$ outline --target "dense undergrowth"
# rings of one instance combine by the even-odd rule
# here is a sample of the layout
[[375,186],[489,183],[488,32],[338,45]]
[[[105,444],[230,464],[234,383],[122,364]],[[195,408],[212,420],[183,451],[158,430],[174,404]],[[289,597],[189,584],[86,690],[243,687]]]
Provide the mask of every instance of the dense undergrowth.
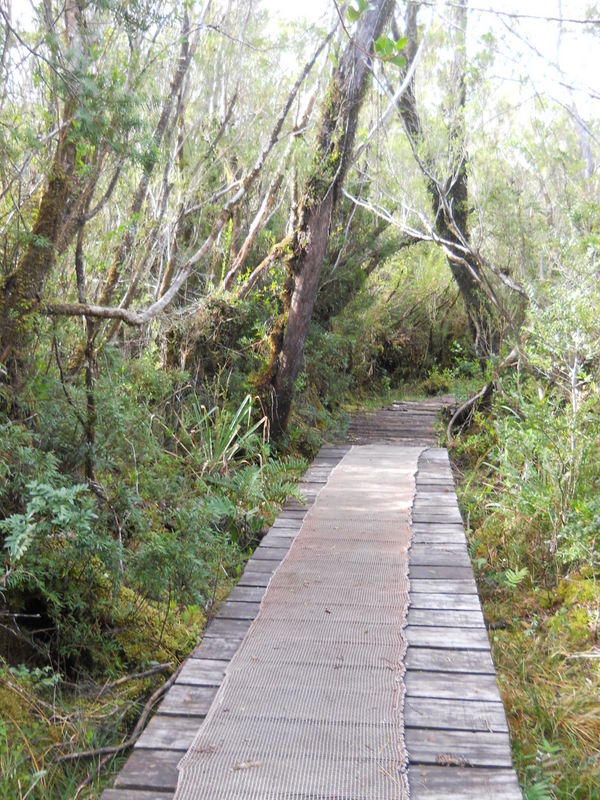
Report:
[[470,549],[489,630],[500,687],[508,715],[515,762],[527,800],[590,800],[600,796],[600,706],[597,701],[600,688],[600,576],[598,496],[600,485],[600,455],[598,450],[600,397],[594,384],[589,384],[576,404],[567,403],[556,385],[540,392],[541,383],[526,374],[503,378],[489,415],[477,414],[473,427],[456,440],[452,455],[461,479],[460,497],[463,514],[468,523]]

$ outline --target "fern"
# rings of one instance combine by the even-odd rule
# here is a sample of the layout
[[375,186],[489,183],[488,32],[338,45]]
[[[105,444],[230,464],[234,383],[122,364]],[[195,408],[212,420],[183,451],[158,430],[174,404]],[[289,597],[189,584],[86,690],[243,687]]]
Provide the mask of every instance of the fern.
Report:
[[74,537],[79,534],[89,534],[96,515],[89,504],[82,498],[87,492],[87,487],[83,485],[57,488],[49,484],[33,480],[26,485],[29,498],[24,513],[12,515],[0,522],[0,530],[6,534],[4,545],[13,563],[20,561],[30,547],[35,537],[43,535],[49,536],[58,535]]
[[506,570],[504,574],[504,582],[509,588],[514,589],[518,587],[525,579],[528,575],[529,571],[527,567],[523,567],[523,568],[515,571],[510,569]]

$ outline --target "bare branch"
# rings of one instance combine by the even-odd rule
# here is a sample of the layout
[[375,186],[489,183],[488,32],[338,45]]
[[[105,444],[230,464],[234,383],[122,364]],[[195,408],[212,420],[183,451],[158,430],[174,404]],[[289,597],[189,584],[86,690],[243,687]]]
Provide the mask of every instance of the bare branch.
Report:
[[142,315],[130,310],[126,309],[88,304],[76,303],[72,304],[64,303],[58,303],[50,301],[41,305],[40,310],[43,313],[52,316],[87,316],[100,319],[118,319],[129,325],[135,326],[139,326],[143,325],[145,321]]
[[261,205],[250,226],[247,236],[222,283],[224,290],[230,289],[235,279],[239,273],[260,231],[268,219],[283,181],[284,173],[288,166],[293,147],[294,141],[304,133],[313,109],[317,93],[313,93],[300,123],[291,131],[290,138],[279,169],[273,176]]

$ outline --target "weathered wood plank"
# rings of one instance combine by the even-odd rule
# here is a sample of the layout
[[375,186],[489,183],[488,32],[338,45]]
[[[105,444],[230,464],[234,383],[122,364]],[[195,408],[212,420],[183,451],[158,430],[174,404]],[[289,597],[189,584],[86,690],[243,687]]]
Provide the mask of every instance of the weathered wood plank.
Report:
[[415,544],[431,544],[466,545],[466,538],[464,532],[462,531],[450,532],[437,532],[413,533],[412,542]]
[[484,731],[453,731],[412,728],[407,728],[405,736],[411,767],[416,764],[461,765],[475,767],[503,767],[510,768],[512,764],[508,733]]
[[155,749],[179,751],[181,755],[189,748],[202,722],[202,718],[196,717],[182,717],[160,714],[156,714],[150,721],[136,745],[136,749]]
[[479,599],[477,595],[432,593],[428,594],[424,593],[415,593],[411,595],[410,604],[411,609],[457,610],[468,611],[480,611],[481,607]]
[[506,769],[456,768],[437,766],[424,766],[409,771],[409,779],[411,800],[482,800],[522,800],[522,795],[514,771]]
[[323,455],[337,456],[340,460],[351,449],[351,445],[323,445],[319,451],[319,455]]
[[430,507],[444,509],[459,509],[457,497],[453,491],[439,492],[425,492],[417,489],[417,494],[414,501],[413,509],[430,508]]
[[415,524],[431,523],[450,524],[462,524],[462,518],[459,513],[451,510],[439,510],[431,509],[427,510],[423,509],[419,510],[413,510],[412,519]]
[[177,679],[176,683],[181,684],[205,686],[219,686],[224,678],[226,666],[226,662],[213,659],[204,659],[190,658],[185,662]]
[[217,687],[195,686],[184,685],[175,683],[168,692],[159,707],[159,713],[164,715],[189,716],[202,717],[206,715],[215,696],[218,689]]
[[419,609],[411,607],[408,613],[408,624],[415,626],[428,626],[462,628],[485,628],[484,618],[480,609],[466,610],[431,608]]
[[249,628],[251,624],[253,617],[242,619],[220,618],[215,618],[207,627],[204,633],[204,638],[237,637],[235,638],[243,637]]
[[318,467],[312,468],[311,466],[306,472],[303,477],[303,481],[316,479],[327,480],[331,471],[330,469]]
[[266,588],[272,576],[269,574],[245,571],[241,577],[238,584],[239,586],[258,587],[262,587]]
[[287,509],[283,508],[278,516],[278,520],[283,521],[283,520],[296,521],[302,521],[306,515],[307,509],[298,510],[294,509]]
[[486,628],[478,628],[426,626],[408,625],[405,630],[409,646],[448,649],[489,650],[489,641]]
[[162,792],[174,792],[178,776],[177,765],[181,757],[181,752],[170,750],[150,750],[136,749],[132,754],[115,780],[115,788],[130,788]]
[[504,732],[508,731],[504,709],[501,702],[476,701],[472,700],[453,700],[437,698],[433,700],[429,698],[407,696],[405,700],[405,727],[422,727],[456,730]]
[[421,460],[420,458],[419,467],[417,474],[417,480],[420,480],[424,477],[437,477],[452,478],[452,470],[448,461],[439,459]]
[[101,796],[101,800],[172,800],[174,792],[146,791],[123,789],[106,789]]
[[428,502],[436,505],[441,503],[441,507],[445,507],[458,508],[458,499],[455,490],[454,480],[450,473],[443,475],[436,472],[437,478],[426,478],[427,484],[419,476],[416,481],[416,485],[417,493],[414,502],[422,505]]
[[261,547],[265,548],[280,548],[288,550],[295,538],[295,532],[290,535],[283,532],[289,529],[277,529],[265,535],[261,541]]
[[318,482],[302,479],[297,485],[298,490],[304,495],[311,495],[318,496],[318,494],[322,485],[323,481],[318,481]]
[[286,512],[297,511],[302,513],[298,516],[305,515],[308,510],[308,505],[295,499],[287,501],[281,508],[280,514]]
[[[488,674],[461,674],[446,672],[415,670],[407,670],[405,677],[406,692],[408,697],[442,698],[447,699],[476,700],[495,702],[499,700],[498,688],[496,683],[495,676]],[[434,703],[431,710],[435,708]]]
[[277,530],[284,530],[297,531],[301,528],[302,520],[285,518],[278,517],[273,523],[270,530],[274,531]]
[[461,540],[455,541],[435,542],[419,540],[420,534],[412,536],[410,552],[413,555],[423,556],[428,555],[434,555],[438,556],[447,554],[453,556],[459,554],[465,554],[469,559],[469,554],[465,537]]
[[410,585],[411,593],[437,593],[460,594],[477,594],[476,584],[474,578],[458,580],[418,579],[411,575],[410,578]]
[[258,573],[273,574],[275,570],[280,562],[276,562],[258,559],[254,556],[248,560],[245,569],[253,573]]
[[264,594],[264,590],[260,587],[244,587],[239,585],[234,587],[228,596],[230,600],[249,602],[260,602]]
[[221,660],[228,662],[233,656],[237,650],[242,640],[242,637],[218,637],[210,638],[204,639],[191,655],[195,658]]
[[450,505],[432,504],[421,504],[413,506],[412,513],[412,519],[414,524],[421,524],[431,522],[442,524],[462,524],[462,517],[458,507]]
[[467,568],[471,569],[471,562],[466,548],[460,545],[455,549],[436,547],[432,546],[426,547],[411,547],[409,554],[409,564],[412,571],[412,567],[423,566],[436,567],[441,566]]
[[442,516],[446,518],[450,524],[458,524],[462,523],[462,517],[457,503],[453,502],[436,500],[419,500],[414,503],[412,509],[412,519],[416,522],[419,517],[432,516],[435,520]]
[[439,533],[459,533],[464,534],[464,527],[462,522],[452,523],[418,523],[413,520],[411,527],[414,534]]
[[450,650],[441,648],[409,647],[407,652],[406,661],[406,669],[420,669],[425,670],[476,674],[480,673],[491,674],[495,673],[490,651],[484,650],[471,651],[467,650]]
[[220,606],[215,618],[222,618],[244,620],[253,620],[258,612],[260,606],[260,602],[249,602],[233,600],[228,600]]
[[412,511],[412,519],[415,524],[422,524],[423,521],[431,521],[452,524],[462,524],[462,517],[457,506],[448,504],[441,504],[440,503],[420,503],[413,506]]
[[253,554],[253,559],[280,563],[287,554],[289,550],[289,547],[278,547],[274,546],[270,547],[261,543],[256,549]]
[[421,487],[426,488],[431,491],[442,492],[446,491],[450,493],[455,491],[455,487],[454,480],[449,478],[438,478],[428,477],[423,480],[417,479],[416,486],[418,492]]
[[410,568],[409,573],[410,579],[440,580],[439,581],[448,579],[457,580],[465,580],[472,579],[472,567],[444,566],[423,566],[415,565]]

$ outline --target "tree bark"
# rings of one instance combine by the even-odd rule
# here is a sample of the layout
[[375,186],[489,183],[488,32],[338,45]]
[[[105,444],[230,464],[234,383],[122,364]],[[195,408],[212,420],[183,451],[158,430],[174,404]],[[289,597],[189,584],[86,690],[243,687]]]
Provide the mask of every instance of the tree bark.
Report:
[[[444,243],[449,266],[464,303],[477,352],[482,356],[494,352],[497,348],[497,321],[492,304],[482,288],[484,284],[478,260],[469,254],[467,153],[464,124],[464,111],[466,103],[465,58],[467,14],[467,0],[459,0],[454,13],[459,39],[456,51],[454,67],[456,86],[456,105],[449,133],[451,150],[458,155],[457,165],[454,173],[441,182],[434,177],[432,165],[425,164],[417,158],[425,177],[434,215],[434,228],[437,235]],[[413,77],[398,104],[400,114],[415,155],[423,138],[423,132],[415,94]],[[409,1],[406,13],[406,36],[408,40],[405,52],[409,69],[417,51],[417,3]]]
[[394,5],[393,0],[376,0],[371,11],[363,13],[358,22],[354,37],[349,41],[333,75],[324,101],[314,162],[300,202],[299,221],[292,237],[291,252],[287,259],[288,275],[288,291],[285,300],[285,314],[272,336],[272,360],[266,377],[271,397],[267,398],[272,435],[279,436],[287,424],[296,381],[302,366],[305,344],[317,295],[332,215],[350,163],[360,108],[368,83],[373,45],[391,16]]
[[[4,364],[9,384],[15,389],[20,384],[27,359],[26,354],[31,338],[35,312],[46,280],[51,273],[56,261],[56,250],[62,222],[73,199],[76,165],[76,145],[72,137],[72,122],[76,108],[76,99],[70,96],[61,109],[65,124],[60,126],[55,153],[46,186],[42,195],[28,245],[22,258],[0,283],[0,364]],[[81,10],[75,0],[66,0],[63,10],[65,44],[73,51],[70,59],[74,64],[83,57],[83,45],[81,36],[82,18]]]

